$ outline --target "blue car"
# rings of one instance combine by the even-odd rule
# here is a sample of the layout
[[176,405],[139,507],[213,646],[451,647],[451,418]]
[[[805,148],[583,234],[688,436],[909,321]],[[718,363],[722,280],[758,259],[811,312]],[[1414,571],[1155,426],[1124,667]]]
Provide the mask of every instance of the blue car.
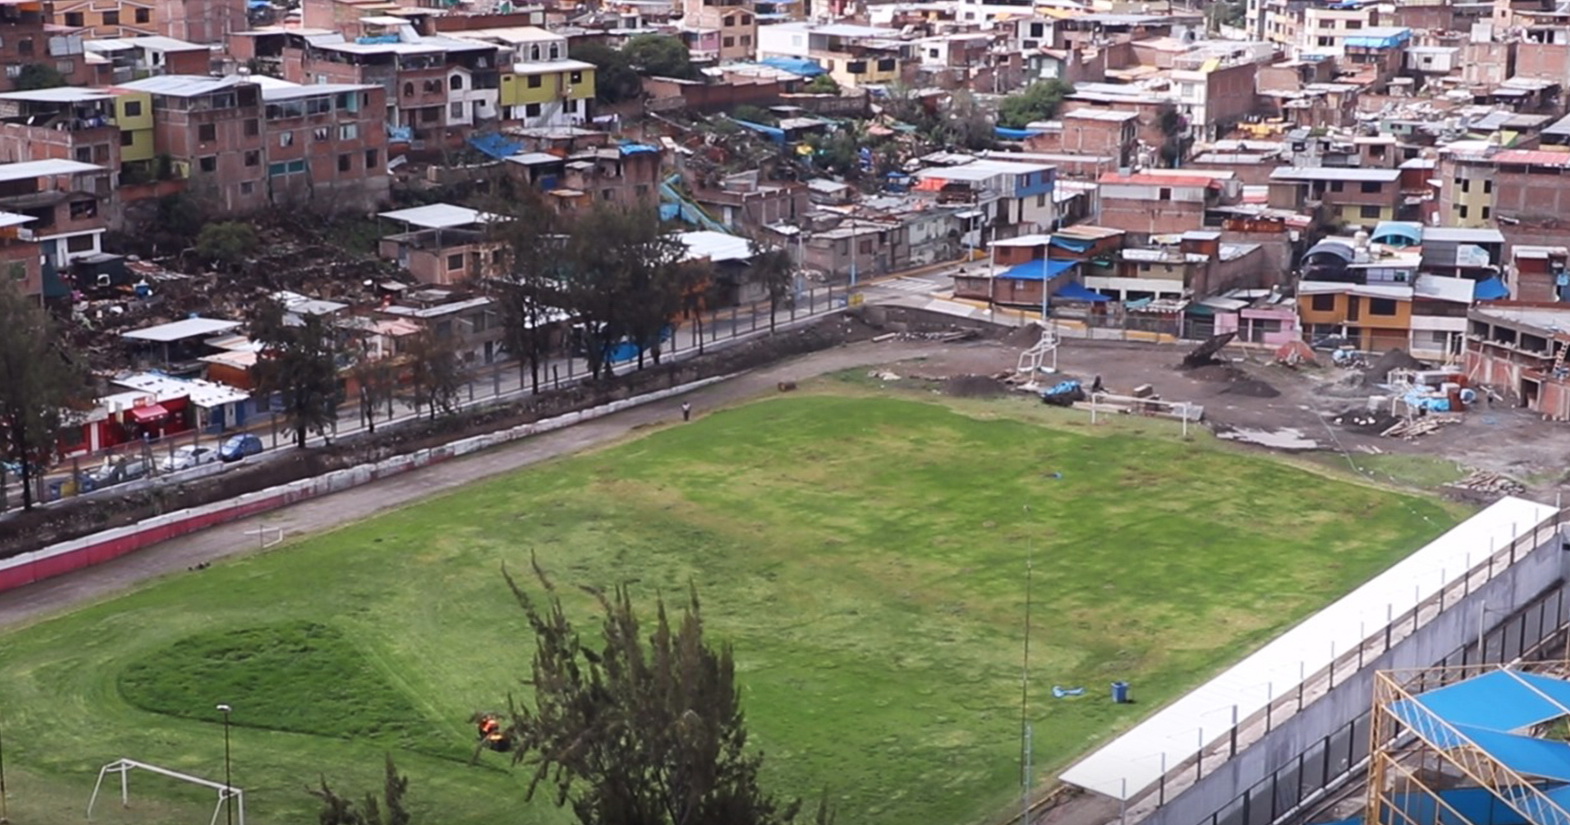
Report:
[[224,462],[235,462],[261,452],[264,448],[262,441],[255,435],[245,433],[233,436],[226,440],[219,449],[218,454],[219,459]]

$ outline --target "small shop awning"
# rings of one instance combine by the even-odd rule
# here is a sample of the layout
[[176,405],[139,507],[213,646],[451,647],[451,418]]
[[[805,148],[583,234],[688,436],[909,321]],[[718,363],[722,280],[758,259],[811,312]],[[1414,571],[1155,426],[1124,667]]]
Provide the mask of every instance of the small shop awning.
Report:
[[159,403],[136,407],[129,409],[129,416],[137,423],[152,423],[169,417],[169,411]]

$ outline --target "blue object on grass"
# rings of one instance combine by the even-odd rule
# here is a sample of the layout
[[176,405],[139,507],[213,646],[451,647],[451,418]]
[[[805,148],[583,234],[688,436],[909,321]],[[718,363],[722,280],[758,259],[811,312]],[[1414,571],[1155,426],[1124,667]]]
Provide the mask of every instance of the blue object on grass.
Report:
[[1052,693],[1055,698],[1063,698],[1083,695],[1085,691],[1084,687],[1066,688],[1055,685],[1052,689]]
[[1111,697],[1114,702],[1120,704],[1129,702],[1129,683],[1125,681],[1116,681],[1111,683]]

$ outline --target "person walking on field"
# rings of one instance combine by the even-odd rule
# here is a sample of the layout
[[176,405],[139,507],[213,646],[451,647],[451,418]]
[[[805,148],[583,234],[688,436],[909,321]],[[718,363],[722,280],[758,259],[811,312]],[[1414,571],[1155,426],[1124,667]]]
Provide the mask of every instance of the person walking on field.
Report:
[[691,410],[691,406],[690,402],[682,402],[681,409],[684,421],[690,421]]

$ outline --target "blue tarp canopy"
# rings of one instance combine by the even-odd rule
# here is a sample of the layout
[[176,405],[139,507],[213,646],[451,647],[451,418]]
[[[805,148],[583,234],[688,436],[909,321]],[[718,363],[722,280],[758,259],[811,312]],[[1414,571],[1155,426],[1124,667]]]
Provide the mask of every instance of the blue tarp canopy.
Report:
[[1451,725],[1476,727],[1497,731],[1513,731],[1565,716],[1565,708],[1570,708],[1570,682],[1539,675],[1501,669],[1456,684],[1425,692],[1413,699],[1396,702],[1391,707],[1393,714],[1414,728],[1424,720],[1438,717]]
[[803,77],[812,78],[828,72],[814,60],[803,58],[781,57],[772,57],[758,61],[763,65],[789,72]]
[[503,159],[519,153],[523,147],[522,142],[513,140],[497,133],[472,135],[468,140],[471,147],[492,158]]
[[624,155],[630,155],[644,153],[658,153],[662,150],[656,146],[627,141],[620,144],[620,152]]
[[1106,302],[1110,301],[1108,297],[1087,288],[1076,282],[1067,283],[1053,295],[1054,299],[1072,301],[1080,301],[1096,303]]
[[1075,267],[1080,262],[1069,260],[1042,259],[1015,266],[1002,273],[998,277],[1017,280],[1051,280]]
[[785,131],[779,128],[733,118],[733,122],[745,128],[750,129],[766,136],[773,142],[780,144],[785,143]]
[[1474,287],[1474,300],[1497,300],[1509,297],[1509,288],[1497,277],[1490,278],[1477,282]]
[[999,138],[1005,140],[1022,140],[1036,135],[1043,134],[1042,130],[1016,129],[1008,128],[999,126],[995,128],[996,133]]
[[1094,241],[1075,238],[1071,238],[1054,235],[1050,238],[1049,244],[1054,246],[1078,253],[1084,253],[1089,251],[1094,245]]

